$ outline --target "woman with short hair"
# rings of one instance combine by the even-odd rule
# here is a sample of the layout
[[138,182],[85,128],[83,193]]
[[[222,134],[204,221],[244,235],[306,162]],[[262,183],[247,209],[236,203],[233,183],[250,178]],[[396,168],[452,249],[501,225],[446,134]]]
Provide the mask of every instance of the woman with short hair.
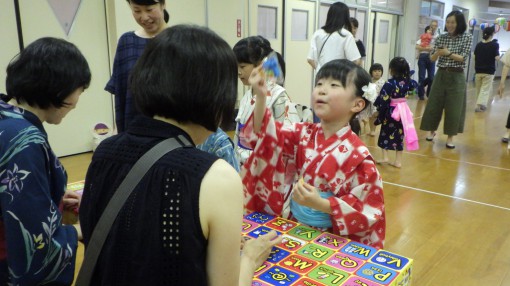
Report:
[[443,111],[445,115],[444,126],[444,132],[448,137],[446,141],[446,147],[449,149],[454,149],[453,137],[464,130],[464,126],[466,107],[466,78],[464,72],[471,48],[472,40],[472,35],[466,32],[467,27],[464,15],[459,11],[452,11],[447,15],[446,22],[446,27],[447,33],[442,34],[436,39],[434,48],[432,49],[431,58],[432,61],[438,61],[438,71],[434,78],[431,89],[429,99],[422,118],[420,129],[430,132],[426,138],[427,141],[433,141],[437,129],[441,120]]

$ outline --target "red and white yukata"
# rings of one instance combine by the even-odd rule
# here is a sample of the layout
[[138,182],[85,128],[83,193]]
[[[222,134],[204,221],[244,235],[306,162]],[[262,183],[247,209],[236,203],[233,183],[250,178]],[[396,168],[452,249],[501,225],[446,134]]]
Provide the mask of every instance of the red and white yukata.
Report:
[[[283,215],[285,200],[290,197],[290,185],[295,183],[301,177],[309,184],[323,192],[330,192],[334,195],[328,198],[332,212],[330,216],[332,227],[329,231],[377,248],[383,248],[385,236],[385,215],[382,179],[366,146],[351,130],[349,126],[344,127],[331,137],[326,139],[320,124],[296,123],[288,126],[274,120],[269,109],[266,109],[260,133],[253,134],[253,114],[246,125],[243,135],[254,148],[254,152],[243,166],[241,173],[243,180],[246,212],[259,211],[278,216]],[[286,166],[286,162],[292,162],[293,166]]]

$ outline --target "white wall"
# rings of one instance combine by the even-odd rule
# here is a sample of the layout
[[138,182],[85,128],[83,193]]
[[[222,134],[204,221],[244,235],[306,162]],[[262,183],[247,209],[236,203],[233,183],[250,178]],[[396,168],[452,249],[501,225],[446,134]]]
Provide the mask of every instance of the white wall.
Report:
[[18,35],[17,32],[13,1],[0,1],[0,34],[2,39],[2,43],[0,45],[0,92],[6,93],[5,84],[6,68],[10,61],[15,55],[19,53]]

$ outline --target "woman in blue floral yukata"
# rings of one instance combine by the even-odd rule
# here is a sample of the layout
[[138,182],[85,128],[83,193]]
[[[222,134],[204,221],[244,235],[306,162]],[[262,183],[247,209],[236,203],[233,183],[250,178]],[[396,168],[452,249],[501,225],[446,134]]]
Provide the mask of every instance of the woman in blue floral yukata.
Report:
[[80,95],[89,85],[91,78],[90,70],[86,60],[78,49],[72,44],[63,40],[52,38],[41,38],[28,46],[7,66],[6,88],[8,95],[1,95],[0,102],[0,270],[0,285],[70,285],[73,280],[78,239],[82,239],[80,225],[63,225],[60,206],[71,208],[79,207],[79,198],[71,192],[66,193],[67,175],[63,167],[49,145],[47,134],[42,123],[59,124],[69,111],[75,108]]

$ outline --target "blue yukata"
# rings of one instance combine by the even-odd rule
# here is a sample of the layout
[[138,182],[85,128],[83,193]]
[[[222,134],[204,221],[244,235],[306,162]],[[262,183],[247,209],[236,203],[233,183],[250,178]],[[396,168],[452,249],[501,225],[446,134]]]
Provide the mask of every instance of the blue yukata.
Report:
[[63,167],[49,145],[47,135],[39,118],[32,113],[8,104],[0,99],[0,240],[0,285],[70,285],[74,277],[76,252],[78,241],[76,229],[71,225],[61,225],[62,214],[59,208],[67,183],[67,175]]
[[112,75],[105,88],[105,90],[115,95],[115,112],[116,124],[118,132],[124,132],[132,119],[139,113],[136,109],[134,103],[131,93],[128,89],[128,81],[130,72],[138,59],[142,54],[146,45],[151,39],[139,37],[132,31],[123,34],[119,39],[114,61]]
[[216,132],[210,135],[203,144],[197,145],[196,147],[201,150],[207,152],[227,161],[237,172],[240,172],[240,166],[239,162],[236,157],[234,151],[234,145],[232,141],[226,133],[219,127]]
[[[379,147],[386,150],[390,150],[403,151],[404,145],[404,137],[407,136],[412,139],[414,143],[417,143],[416,138],[416,133],[411,117],[410,122],[404,122],[404,118],[397,120],[394,117],[394,112],[397,105],[404,105],[408,111],[409,109],[406,100],[409,93],[418,87],[417,81],[411,80],[407,80],[403,78],[390,78],[383,86],[374,104],[379,112],[378,117],[375,122],[376,125],[381,125],[381,130],[379,135],[378,144]],[[404,130],[410,130],[409,134],[405,134]],[[410,133],[414,130],[414,134]],[[411,149],[415,149],[414,145]],[[407,142],[409,148],[409,142]]]

